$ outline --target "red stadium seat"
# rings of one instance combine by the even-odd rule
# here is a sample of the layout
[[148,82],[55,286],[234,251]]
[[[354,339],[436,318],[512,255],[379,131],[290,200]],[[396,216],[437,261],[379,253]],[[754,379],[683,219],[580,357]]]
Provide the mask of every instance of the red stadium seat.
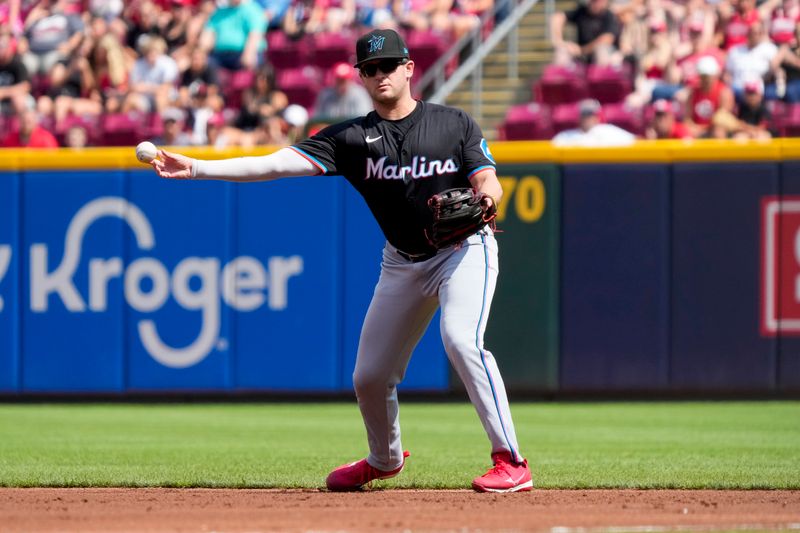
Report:
[[268,47],[267,50],[267,56],[268,60],[276,69],[291,68],[296,67],[307,63],[309,59],[310,37],[298,39],[290,39],[283,31],[272,31],[267,34]]
[[644,126],[643,113],[641,109],[633,109],[623,103],[618,103],[614,104],[608,104],[604,105],[601,112],[604,122],[615,125],[629,132],[639,136],[644,133]]
[[552,107],[551,113],[554,135],[562,131],[578,127],[580,119],[579,103],[575,102],[576,103],[569,103],[556,105]]
[[513,106],[509,109],[503,122],[500,128],[501,140],[546,140],[552,138],[552,127],[548,108],[535,102],[527,103]]
[[591,65],[587,71],[587,81],[589,96],[596,99],[602,104],[622,102],[632,91],[632,84],[629,75],[625,70],[612,67],[602,67]]
[[299,67],[301,68],[286,69],[279,72],[277,77],[276,84],[287,96],[290,103],[298,104],[308,109],[313,107],[321,85],[321,72],[316,68],[311,66]]
[[237,108],[241,107],[242,94],[246,89],[253,86],[255,78],[255,74],[252,70],[244,69],[233,71],[219,68],[218,72],[219,80],[226,107]]
[[129,146],[134,145],[143,140],[140,133],[145,116],[140,113],[115,113],[104,115],[101,120],[102,140],[104,146]]
[[354,48],[353,43],[355,38],[348,33],[344,32],[342,33],[324,33],[316,34],[311,41],[313,48],[311,54],[311,63],[316,66],[325,69],[329,68],[338,63],[342,62],[351,64],[355,63],[354,58]]
[[63,121],[55,126],[53,132],[60,145],[64,146],[67,133],[71,128],[76,126],[84,128],[87,133],[87,139],[90,144],[105,144],[105,140],[102,136],[100,130],[100,116],[92,115],[68,115]]
[[409,49],[409,54],[413,58],[415,65],[415,76],[418,80],[439,58],[446,51],[447,45],[441,36],[435,33],[427,31],[409,31],[406,37],[406,43]]
[[538,102],[550,105],[576,102],[586,97],[588,93],[584,74],[581,69],[574,69],[553,65],[546,66],[540,79],[533,87],[533,98]]
[[779,135],[783,137],[800,137],[800,103],[788,104],[780,102],[775,102],[772,106],[771,110],[773,118],[773,124]]

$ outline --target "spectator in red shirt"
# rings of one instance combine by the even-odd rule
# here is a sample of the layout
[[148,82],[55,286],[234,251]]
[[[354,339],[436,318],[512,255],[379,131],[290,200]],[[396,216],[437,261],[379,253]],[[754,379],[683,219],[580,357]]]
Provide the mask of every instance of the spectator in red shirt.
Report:
[[671,102],[664,99],[656,101],[653,107],[654,114],[645,132],[645,137],[652,140],[661,139],[691,139],[692,135],[688,128],[682,123],[676,120],[674,110]]
[[699,76],[699,80],[696,86],[692,87],[688,95],[686,125],[695,137],[703,137],[716,136],[712,127],[715,116],[720,110],[725,111],[729,114],[733,112],[735,102],[732,90],[723,82],[719,79],[720,69],[716,60],[712,57],[707,56],[700,59],[697,64],[697,72]]
[[773,10],[769,24],[769,35],[771,40],[778,45],[792,44],[795,39],[795,31],[800,22],[800,0],[782,0],[781,4]]
[[772,2],[765,2],[760,9],[756,7],[756,0],[734,0],[733,3],[735,10],[729,16],[725,12],[720,13],[721,21],[717,33],[718,42],[722,42],[722,48],[727,51],[735,46],[747,43],[749,30],[752,25],[767,17],[772,7]]
[[10,148],[19,148],[23,147],[36,148],[57,148],[58,144],[54,136],[49,132],[40,126],[38,114],[32,110],[26,110],[21,113],[19,129],[8,134],[1,143],[3,147]]

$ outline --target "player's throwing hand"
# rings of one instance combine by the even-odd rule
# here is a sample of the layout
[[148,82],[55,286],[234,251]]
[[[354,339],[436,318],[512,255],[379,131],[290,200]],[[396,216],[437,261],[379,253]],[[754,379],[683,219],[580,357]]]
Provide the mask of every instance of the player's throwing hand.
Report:
[[158,175],[163,178],[174,179],[188,179],[192,177],[192,168],[193,160],[183,155],[166,151],[162,149],[158,151],[160,157],[153,160],[151,164]]

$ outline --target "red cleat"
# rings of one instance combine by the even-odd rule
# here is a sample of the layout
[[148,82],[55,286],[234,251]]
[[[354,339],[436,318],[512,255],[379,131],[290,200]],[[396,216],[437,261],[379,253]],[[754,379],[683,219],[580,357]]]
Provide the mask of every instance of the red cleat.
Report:
[[495,465],[485,474],[473,480],[472,486],[475,491],[482,492],[497,492],[501,493],[523,491],[530,491],[533,486],[531,473],[526,460],[521,463],[517,463],[512,460],[511,452],[499,452],[491,455]]
[[394,477],[402,471],[405,463],[405,458],[410,455],[408,451],[404,451],[403,456],[404,459],[403,464],[394,470],[386,471],[379,470],[369,465],[365,459],[338,467],[329,474],[326,480],[327,488],[332,491],[351,491],[356,490],[365,484],[377,479],[386,479]]

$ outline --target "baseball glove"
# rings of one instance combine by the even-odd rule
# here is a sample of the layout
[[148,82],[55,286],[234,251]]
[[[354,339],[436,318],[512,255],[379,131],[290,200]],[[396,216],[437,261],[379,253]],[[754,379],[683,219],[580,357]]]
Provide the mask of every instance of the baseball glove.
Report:
[[428,205],[433,213],[433,223],[430,231],[425,230],[426,236],[430,244],[438,249],[446,247],[459,242],[478,231],[495,219],[497,213],[494,200],[488,208],[485,200],[489,196],[481,192],[476,192],[470,188],[453,188],[434,195],[428,201]]

